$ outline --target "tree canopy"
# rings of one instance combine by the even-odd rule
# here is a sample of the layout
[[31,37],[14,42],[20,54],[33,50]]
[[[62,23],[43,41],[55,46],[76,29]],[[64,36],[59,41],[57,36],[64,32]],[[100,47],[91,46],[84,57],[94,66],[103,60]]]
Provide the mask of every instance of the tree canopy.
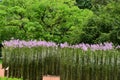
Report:
[[108,41],[111,41],[115,43],[120,44],[120,38],[119,34],[120,34],[119,28],[120,22],[119,24],[120,18],[119,13],[120,11],[119,0],[100,0],[102,1],[96,0],[33,0],[2,0],[0,3],[0,41],[6,40],[10,40],[11,38],[18,39],[30,40],[33,39],[40,40],[53,41],[59,43],[67,42],[72,44],[81,43],[79,42],[92,43],[96,43]]

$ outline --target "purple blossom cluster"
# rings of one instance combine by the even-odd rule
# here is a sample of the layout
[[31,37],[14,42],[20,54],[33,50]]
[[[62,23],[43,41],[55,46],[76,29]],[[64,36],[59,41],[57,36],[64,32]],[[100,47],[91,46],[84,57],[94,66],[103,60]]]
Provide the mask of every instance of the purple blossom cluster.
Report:
[[57,46],[56,43],[52,42],[42,41],[30,40],[32,41],[26,41],[17,39],[17,40],[4,41],[3,44],[5,47],[15,47],[13,48],[19,47],[20,48],[25,47],[29,47],[29,48],[33,47],[37,47],[42,46],[49,47],[53,46],[51,47],[56,47]]
[[109,43],[107,42],[105,43],[101,44],[103,43],[99,44],[88,44],[82,43],[75,45],[70,46],[66,43],[60,45],[62,49],[63,48],[65,47],[74,48],[80,48],[85,51],[89,50],[89,49],[93,51],[98,50],[109,50],[114,49],[114,47],[112,43]]
[[[69,45],[67,42],[59,44],[59,45],[53,42],[41,41],[34,40],[28,41],[21,40],[17,39],[17,40],[4,41],[3,44],[5,47],[15,47],[13,48],[20,47],[18,48],[26,47],[30,47],[28,48],[35,47],[43,46],[48,47],[56,47],[60,46],[62,48],[66,48],[64,47],[71,48],[79,48],[85,51],[90,50],[94,51],[99,50],[109,50],[114,49],[114,47],[112,43],[107,42],[102,44],[103,43],[99,44],[88,44],[82,43],[74,45]],[[120,46],[116,47],[119,48],[120,48]]]
[[120,49],[120,45],[119,44],[116,48],[116,49]]

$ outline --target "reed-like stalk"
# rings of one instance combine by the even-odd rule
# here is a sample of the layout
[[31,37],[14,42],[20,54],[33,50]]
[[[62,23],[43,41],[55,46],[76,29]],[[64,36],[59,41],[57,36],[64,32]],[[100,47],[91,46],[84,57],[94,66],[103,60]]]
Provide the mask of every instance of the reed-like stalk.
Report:
[[40,46],[42,47],[36,47],[30,48],[26,47],[20,48],[4,48],[3,53],[3,68],[5,68],[9,67],[9,74],[6,73],[6,76],[12,77],[21,78],[24,80],[42,80],[43,75],[53,75],[60,76],[60,79],[63,80],[119,80],[120,78],[120,52],[114,49],[115,50],[109,50],[105,51],[101,50],[93,51],[90,50],[86,51],[81,50],[83,49],[75,48],[70,48],[48,47],[44,47]]

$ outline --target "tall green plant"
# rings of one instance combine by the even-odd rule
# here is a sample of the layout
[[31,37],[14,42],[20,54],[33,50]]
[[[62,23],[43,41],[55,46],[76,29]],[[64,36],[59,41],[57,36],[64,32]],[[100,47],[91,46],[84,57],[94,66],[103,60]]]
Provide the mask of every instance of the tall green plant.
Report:
[[43,75],[53,75],[60,76],[60,79],[63,80],[104,80],[119,80],[119,75],[120,71],[119,69],[120,63],[119,65],[120,60],[120,56],[119,51],[115,50],[116,49],[103,51],[101,50],[95,51],[87,50],[89,51],[84,51],[80,49],[74,48],[68,48],[50,47],[36,47],[30,48],[24,47],[22,48],[4,48],[3,53],[3,68],[5,68],[9,67],[9,74],[5,75],[11,77],[21,78],[24,80],[28,79],[31,80],[42,80]]

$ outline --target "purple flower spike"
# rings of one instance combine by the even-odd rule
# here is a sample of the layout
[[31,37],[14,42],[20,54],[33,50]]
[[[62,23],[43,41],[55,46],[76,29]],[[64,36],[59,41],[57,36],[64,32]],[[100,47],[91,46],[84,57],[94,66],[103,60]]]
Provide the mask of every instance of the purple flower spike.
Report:
[[[83,50],[83,51],[87,51],[89,49],[93,51],[100,50],[109,50],[114,49],[114,47],[112,43],[108,43],[108,42],[101,44],[103,43],[99,44],[91,44],[91,45],[83,43],[74,45],[69,45],[67,42],[63,43],[62,43],[59,45],[53,42],[41,41],[32,40],[28,41],[21,40],[17,39],[17,40],[4,41],[2,44],[6,47],[12,47],[16,48],[17,47],[21,48],[24,47],[28,47],[29,48],[42,46],[47,47],[56,47],[60,46],[62,48],[66,48],[64,47],[71,48],[79,48]],[[115,47],[118,48],[120,48],[120,46]]]
[[62,48],[69,47],[68,43],[66,42],[62,44],[61,42],[60,46]]
[[88,49],[88,47],[84,44],[83,43],[81,49],[85,51],[89,50]]

